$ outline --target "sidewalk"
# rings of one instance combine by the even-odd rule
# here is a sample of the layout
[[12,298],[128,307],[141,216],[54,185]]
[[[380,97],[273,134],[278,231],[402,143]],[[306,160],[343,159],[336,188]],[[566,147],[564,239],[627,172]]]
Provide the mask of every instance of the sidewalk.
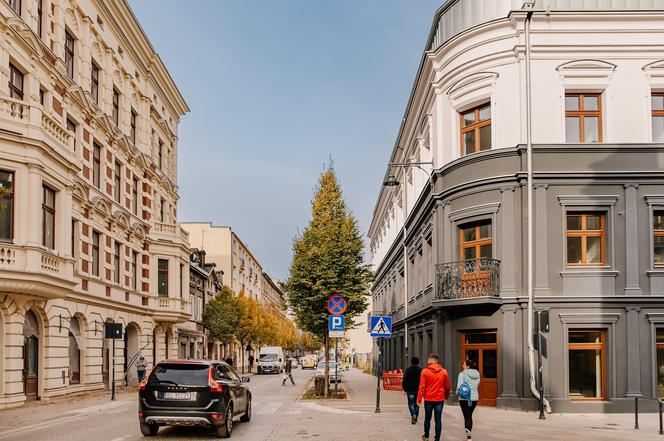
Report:
[[[633,414],[555,414],[547,415],[547,420],[539,421],[537,413],[503,410],[480,406],[474,413],[474,439],[483,440],[503,440],[528,439],[551,440],[578,440],[591,441],[664,439],[658,435],[658,415],[653,413],[640,415],[640,430],[633,430]],[[349,400],[317,402],[321,405],[353,412],[353,416],[363,416],[366,421],[362,426],[367,428],[378,427],[388,431],[397,440],[419,440],[422,434],[423,409],[421,409],[420,418],[416,425],[411,425],[404,392],[381,390],[381,414],[375,414],[376,378],[354,369],[344,373],[343,383],[349,393]],[[463,417],[457,405],[447,404],[444,409],[443,426],[443,439],[448,440],[464,439]]]

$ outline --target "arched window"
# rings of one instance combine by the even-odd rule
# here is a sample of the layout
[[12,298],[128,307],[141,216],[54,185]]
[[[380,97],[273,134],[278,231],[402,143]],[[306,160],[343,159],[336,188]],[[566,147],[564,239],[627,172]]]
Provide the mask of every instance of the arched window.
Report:
[[81,381],[81,352],[84,348],[84,341],[81,335],[79,319],[73,317],[70,321],[68,334],[69,340],[69,380],[70,384],[79,384]]

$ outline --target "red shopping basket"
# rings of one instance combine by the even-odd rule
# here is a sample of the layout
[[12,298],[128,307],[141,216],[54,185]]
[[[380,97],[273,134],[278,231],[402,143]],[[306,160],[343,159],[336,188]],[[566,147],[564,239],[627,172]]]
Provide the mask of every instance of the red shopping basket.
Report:
[[392,390],[401,391],[402,387],[403,373],[401,369],[398,369],[393,371],[385,371],[382,376],[383,382],[383,390]]

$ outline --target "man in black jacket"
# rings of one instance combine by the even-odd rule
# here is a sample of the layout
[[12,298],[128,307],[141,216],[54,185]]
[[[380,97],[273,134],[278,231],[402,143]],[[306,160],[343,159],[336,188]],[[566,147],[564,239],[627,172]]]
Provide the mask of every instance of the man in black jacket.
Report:
[[406,369],[403,376],[402,385],[403,390],[407,396],[408,400],[408,405],[411,416],[411,424],[416,424],[419,411],[419,406],[416,401],[420,382],[420,378],[422,369],[419,366],[419,357],[412,357],[411,362],[411,366]]

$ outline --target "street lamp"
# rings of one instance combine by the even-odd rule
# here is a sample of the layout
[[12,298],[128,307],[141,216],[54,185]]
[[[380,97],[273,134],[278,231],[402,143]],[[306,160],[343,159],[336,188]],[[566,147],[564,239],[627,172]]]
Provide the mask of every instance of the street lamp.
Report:
[[[403,251],[404,273],[404,290],[405,294],[404,311],[404,331],[405,335],[404,342],[404,358],[407,362],[408,356],[408,326],[407,322],[408,314],[408,277],[407,252],[406,239],[407,235],[406,218],[408,214],[406,192],[405,187],[402,191],[403,229]],[[391,168],[395,167],[404,169],[404,178],[405,176],[405,170],[409,168],[417,168],[427,173],[429,185],[433,188],[433,178],[432,174],[421,166],[428,165],[433,167],[433,161],[426,161],[424,162],[398,162],[388,163],[388,173]],[[401,185],[401,182],[392,174],[388,174],[382,185],[388,187],[393,187]],[[379,357],[382,355],[379,348]]]

